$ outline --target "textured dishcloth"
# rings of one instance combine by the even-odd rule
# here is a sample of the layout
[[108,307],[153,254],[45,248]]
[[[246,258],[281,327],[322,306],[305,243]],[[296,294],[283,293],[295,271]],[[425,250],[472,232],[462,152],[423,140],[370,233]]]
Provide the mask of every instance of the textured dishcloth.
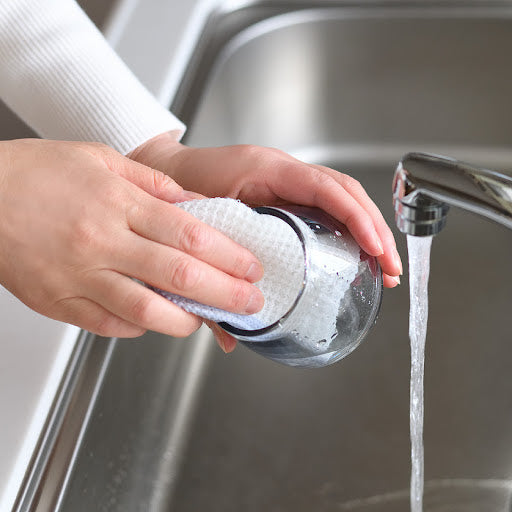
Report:
[[266,327],[281,319],[292,306],[303,286],[305,257],[301,242],[292,227],[278,217],[258,213],[239,201],[227,198],[213,198],[180,203],[176,205],[205,223],[215,228],[249,250],[259,259],[264,269],[264,277],[255,285],[262,291],[265,301],[263,310],[251,315],[241,315],[214,308],[165,291],[158,290],[161,294],[189,312],[216,322],[225,322],[240,329],[254,330]]

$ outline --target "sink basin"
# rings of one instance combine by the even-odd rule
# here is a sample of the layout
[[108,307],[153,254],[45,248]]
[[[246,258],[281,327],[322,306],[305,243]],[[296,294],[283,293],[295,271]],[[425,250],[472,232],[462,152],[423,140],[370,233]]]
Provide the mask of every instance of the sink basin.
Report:
[[[512,169],[512,77],[503,48],[512,48],[512,19],[491,11],[474,13],[463,9],[306,9],[261,21],[236,36],[220,54],[197,110],[187,143],[194,145],[257,144],[282,148],[305,160],[328,165],[358,178],[393,225],[390,190],[393,171],[402,154],[411,149],[433,151],[504,170]],[[408,284],[406,278],[400,289],[385,292],[379,322],[364,344],[349,357],[326,371],[296,371],[281,368],[240,348],[227,358],[217,350],[203,389],[183,468],[176,488],[175,505],[178,511],[207,510],[213,500],[216,510],[237,511],[284,510],[288,511],[339,510],[346,501],[409,488],[408,386]],[[467,214],[452,212],[446,232],[434,240],[426,369],[426,481],[443,479],[506,480],[512,477],[512,383],[509,377],[512,353],[508,316],[512,302],[510,266],[512,233]],[[397,501],[389,508],[375,505],[367,510],[408,510],[406,499],[399,508]],[[486,500],[473,510],[503,510],[509,501],[493,509]],[[403,235],[394,232],[406,261]]]
[[[386,291],[378,323],[358,350],[334,366],[319,370],[299,370],[272,363],[241,347],[226,357],[204,332],[187,340],[172,340],[150,332],[139,342],[117,341],[103,384],[97,395],[59,499],[61,510],[94,510],[97,503],[109,504],[106,510],[218,511],[229,512],[358,510],[379,512],[408,510],[409,464],[409,400],[408,283],[405,275],[399,289]],[[278,147],[308,161],[328,165],[359,179],[392,225],[391,182],[396,163],[407,150],[436,152],[506,172],[512,171],[512,70],[508,48],[512,48],[512,9],[505,2],[489,5],[442,2],[354,7],[348,2],[324,2],[242,2],[246,6],[214,13],[191,63],[173,108],[190,124],[186,142],[192,146],[249,143]],[[512,299],[510,267],[512,233],[468,213],[451,212],[446,229],[433,241],[429,329],[427,338],[425,407],[426,511],[512,511],[512,343],[508,321]],[[394,230],[405,262],[404,237]]]

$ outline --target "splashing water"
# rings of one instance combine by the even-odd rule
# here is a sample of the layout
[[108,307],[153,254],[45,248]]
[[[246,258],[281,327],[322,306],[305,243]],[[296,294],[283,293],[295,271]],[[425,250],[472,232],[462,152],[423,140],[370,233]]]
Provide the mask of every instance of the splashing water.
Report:
[[428,283],[430,267],[430,253],[432,237],[421,237],[407,236],[409,260],[410,300],[409,333],[411,348],[410,414],[411,458],[411,512],[423,512],[424,471],[423,423],[424,415],[424,365],[425,345],[428,315]]

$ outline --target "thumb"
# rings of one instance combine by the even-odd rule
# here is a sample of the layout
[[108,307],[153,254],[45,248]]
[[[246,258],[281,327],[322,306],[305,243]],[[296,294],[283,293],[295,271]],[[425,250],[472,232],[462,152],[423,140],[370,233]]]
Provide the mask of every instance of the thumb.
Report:
[[129,181],[156,198],[172,203],[187,201],[197,199],[202,199],[205,197],[195,192],[185,190],[171,178],[164,173],[128,159],[129,163],[119,172],[119,175]]
[[119,154],[120,158],[108,158],[108,165],[110,170],[137,186],[149,194],[159,199],[172,203],[205,198],[201,195],[184,189],[170,177],[162,172],[132,160]]

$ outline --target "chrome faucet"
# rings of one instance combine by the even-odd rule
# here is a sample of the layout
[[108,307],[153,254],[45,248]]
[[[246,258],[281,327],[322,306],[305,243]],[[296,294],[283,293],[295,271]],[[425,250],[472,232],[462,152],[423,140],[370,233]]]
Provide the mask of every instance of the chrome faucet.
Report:
[[416,236],[436,235],[445,225],[449,206],[453,205],[476,213],[489,218],[512,229],[512,177],[493,171],[475,167],[448,157],[421,153],[409,153],[404,156],[398,165],[393,179],[393,201],[396,223],[401,232]]

